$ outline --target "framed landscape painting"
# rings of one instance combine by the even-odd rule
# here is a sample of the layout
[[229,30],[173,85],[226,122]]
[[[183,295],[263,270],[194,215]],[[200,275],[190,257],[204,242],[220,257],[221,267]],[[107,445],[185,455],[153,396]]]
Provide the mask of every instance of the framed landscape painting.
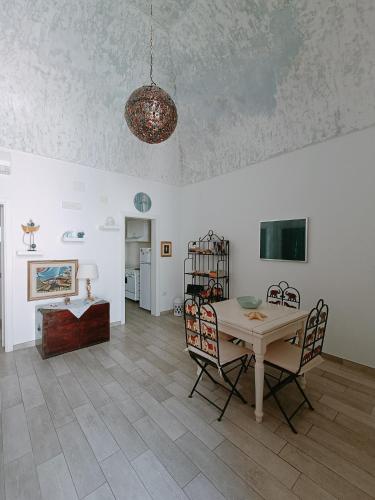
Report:
[[43,261],[28,261],[28,301],[39,300],[45,299],[78,295],[78,281],[76,278],[78,267],[78,260],[47,260]]

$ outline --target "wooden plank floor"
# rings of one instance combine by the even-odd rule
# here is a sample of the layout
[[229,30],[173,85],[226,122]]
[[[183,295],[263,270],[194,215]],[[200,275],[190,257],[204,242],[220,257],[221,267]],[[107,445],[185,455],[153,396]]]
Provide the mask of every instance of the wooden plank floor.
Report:
[[[375,499],[375,376],[328,360],[308,376],[307,390],[315,407],[314,413],[306,409],[295,419],[299,434],[293,435],[272,401],[265,402],[265,417],[263,425],[255,424],[252,407],[233,399],[222,422],[217,421],[217,410],[199,397],[187,398],[195,377],[196,368],[184,349],[183,321],[168,314],[156,319],[144,311],[129,305],[127,327],[112,327],[110,342],[43,361],[34,347],[0,355],[1,427],[0,452],[0,500],[149,499],[161,500],[178,499],[204,500],[223,499]],[[242,378],[241,389],[249,400],[253,400],[253,375],[251,371]],[[205,379],[202,390],[219,401],[225,396],[224,391]],[[293,406],[298,395],[290,386],[283,396],[285,404]]]

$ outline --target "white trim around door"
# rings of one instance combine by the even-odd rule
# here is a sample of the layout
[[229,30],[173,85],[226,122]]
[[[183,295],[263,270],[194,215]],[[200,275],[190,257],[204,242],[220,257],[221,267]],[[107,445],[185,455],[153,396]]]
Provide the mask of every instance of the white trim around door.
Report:
[[11,230],[11,222],[10,201],[0,199],[0,205],[2,208],[3,221],[2,219],[2,264],[1,268],[2,274],[1,284],[2,288],[1,293],[2,298],[1,302],[2,312],[2,327],[5,351],[8,352],[13,351],[13,319],[12,315],[13,297],[13,288],[11,285],[13,273],[13,268],[14,256],[12,251]]

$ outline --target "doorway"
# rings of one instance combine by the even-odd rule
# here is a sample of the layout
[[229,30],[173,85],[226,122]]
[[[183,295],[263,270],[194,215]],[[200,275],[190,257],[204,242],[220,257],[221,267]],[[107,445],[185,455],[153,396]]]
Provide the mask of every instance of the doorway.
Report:
[[149,218],[142,216],[138,217],[131,215],[125,216],[124,223],[124,238],[122,239],[124,248],[124,303],[122,323],[145,316],[150,314],[158,316],[160,314],[158,304],[156,289],[158,274],[156,254],[156,249],[157,219]]
[[1,347],[3,350],[5,346],[4,323],[3,321],[5,308],[4,305],[4,286],[3,282],[4,272],[4,251],[3,247],[4,237],[4,209],[3,205],[0,205],[0,319],[1,341]]

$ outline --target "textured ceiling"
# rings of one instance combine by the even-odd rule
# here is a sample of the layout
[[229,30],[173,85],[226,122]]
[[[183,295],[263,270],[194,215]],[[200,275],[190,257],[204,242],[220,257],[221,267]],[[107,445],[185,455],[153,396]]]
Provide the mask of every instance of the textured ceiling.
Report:
[[0,0],[1,13],[0,20],[0,145],[55,158],[175,184],[195,182],[241,168],[273,156],[375,124],[375,1],[369,0],[154,0],[155,34],[155,80],[171,94],[178,106],[179,120],[176,133],[165,143],[158,145],[143,144],[131,135],[121,114],[127,97],[136,87],[148,82],[149,0],[93,0],[86,2],[71,0]]
[[[152,0],[153,6],[153,18],[161,27],[167,31],[174,25],[182,19],[190,7],[194,4],[195,0]],[[129,4],[130,4],[139,10],[139,11],[148,16],[150,13],[150,0],[128,0]]]
[[[130,133],[122,116],[126,99],[135,88],[149,82],[149,54],[148,50],[149,18],[141,13],[131,1],[94,0],[78,2],[73,0],[0,0],[2,14],[0,18],[0,59],[2,63],[0,74],[0,146],[11,148],[94,167],[176,184],[180,182],[180,172],[177,154],[177,136],[156,147],[141,142]],[[156,55],[158,82],[174,96],[175,92],[174,70],[170,54],[169,37],[162,28],[156,30],[155,38],[160,56]]]
[[196,0],[170,31],[176,75],[177,101],[180,116],[179,133],[183,183],[195,182],[241,168],[270,157],[373,125],[375,120],[375,0],[240,0]]

